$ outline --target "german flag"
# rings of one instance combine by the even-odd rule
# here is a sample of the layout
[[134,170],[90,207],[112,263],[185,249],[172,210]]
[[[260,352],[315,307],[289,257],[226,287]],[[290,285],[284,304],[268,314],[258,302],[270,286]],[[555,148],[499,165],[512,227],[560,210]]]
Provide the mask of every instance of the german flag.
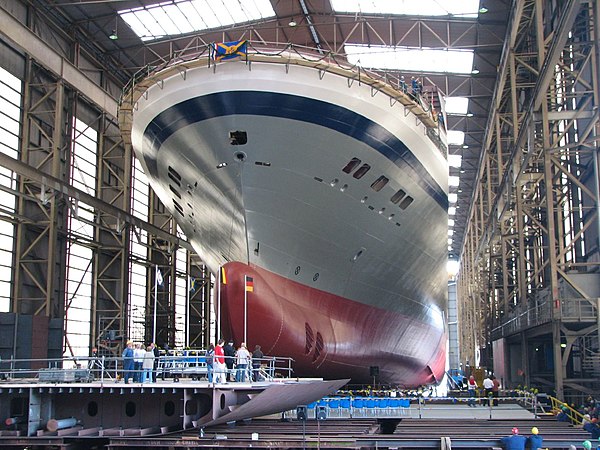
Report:
[[254,278],[246,276],[245,279],[245,291],[248,292],[253,292],[254,288],[253,279]]

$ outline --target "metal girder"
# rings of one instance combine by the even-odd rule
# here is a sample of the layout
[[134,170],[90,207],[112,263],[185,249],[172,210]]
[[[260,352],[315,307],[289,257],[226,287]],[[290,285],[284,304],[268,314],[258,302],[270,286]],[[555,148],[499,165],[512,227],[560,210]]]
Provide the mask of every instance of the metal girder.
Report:
[[193,252],[191,244],[153,225],[141,220],[134,216],[104,201],[85,192],[71,186],[67,183],[37,170],[35,168],[4,154],[0,153],[0,166],[5,167],[17,173],[26,179],[36,182],[38,185],[43,186],[57,194],[78,200],[90,205],[95,209],[111,215],[126,226],[130,226],[145,230],[150,234],[172,243],[175,246],[185,248]]
[[[553,351],[554,369],[553,381],[558,396],[570,395],[563,388],[577,386],[568,379],[585,377],[586,365],[568,364],[572,352],[561,347],[569,333],[575,333],[575,339],[586,340],[585,348],[591,349],[584,359],[600,350],[598,302],[599,292],[589,287],[599,283],[599,210],[598,147],[600,130],[598,64],[598,2],[565,1],[558,4],[544,0],[516,0],[504,54],[479,166],[462,253],[459,281],[459,299],[484,298],[487,305],[475,304],[476,312],[490,310],[479,341],[465,340],[464,345],[475,345],[473,349],[461,349],[461,354],[468,354],[489,346],[493,340],[521,333],[539,326]],[[473,312],[464,315],[465,323],[473,323]],[[528,349],[521,342],[522,359]],[[586,390],[599,388],[588,383]],[[509,383],[515,376],[507,373]]]
[[[120,348],[118,344],[105,339],[106,335],[115,330],[119,336],[127,336],[126,315],[126,308],[129,290],[128,276],[129,272],[129,253],[131,233],[127,229],[127,224],[115,216],[97,208],[96,213],[99,226],[95,226],[95,240],[102,243],[102,248],[94,253],[93,294],[90,345],[95,346],[104,352],[108,351],[120,357]],[[96,196],[123,211],[131,211],[132,154],[130,146],[124,145],[117,123],[106,114],[102,114],[99,122],[98,161],[96,184]]]
[[[15,267],[11,311],[21,313],[59,318],[63,316],[63,274],[59,267],[65,252],[64,240],[57,235],[65,229],[65,205],[59,202],[56,196],[47,191],[44,182],[34,186],[30,178],[19,178],[19,191],[26,194],[18,197],[16,212],[18,215],[35,218],[35,222],[18,221],[16,226]],[[66,98],[65,87],[61,81],[48,78],[29,58],[26,67],[27,74],[24,85],[23,104],[23,131],[21,137],[21,158],[27,163],[18,161],[0,152],[0,158],[6,159],[8,163],[5,167],[19,174],[18,170],[9,161],[18,162],[17,166],[32,167],[28,164],[42,167],[55,178],[64,173],[64,163],[61,157],[66,140],[67,129],[64,125]],[[51,177],[33,168],[40,176]]]
[[0,22],[2,26],[1,33],[7,37],[10,41],[21,49],[43,66],[77,90],[102,110],[115,117],[117,116],[117,101],[100,87],[83,74],[84,73],[56,51],[4,9],[0,7]]

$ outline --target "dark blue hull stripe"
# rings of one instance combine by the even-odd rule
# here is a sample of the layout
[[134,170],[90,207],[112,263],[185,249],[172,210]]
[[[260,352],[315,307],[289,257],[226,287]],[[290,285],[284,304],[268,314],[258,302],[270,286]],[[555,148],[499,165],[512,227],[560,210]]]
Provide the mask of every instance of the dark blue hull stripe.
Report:
[[[144,145],[149,145],[156,153],[165,140],[182,128],[195,123],[214,118],[232,115],[252,115],[276,117],[296,120],[322,126],[337,131],[362,142],[382,154],[398,167],[407,172],[412,179],[444,209],[448,209],[448,197],[442,188],[438,185],[430,174],[403,142],[379,124],[355,112],[341,106],[314,99],[293,95],[270,92],[248,91],[229,91],[191,98],[175,105],[158,114],[147,127],[144,134]],[[146,162],[151,175],[157,177],[156,158],[146,157]]]

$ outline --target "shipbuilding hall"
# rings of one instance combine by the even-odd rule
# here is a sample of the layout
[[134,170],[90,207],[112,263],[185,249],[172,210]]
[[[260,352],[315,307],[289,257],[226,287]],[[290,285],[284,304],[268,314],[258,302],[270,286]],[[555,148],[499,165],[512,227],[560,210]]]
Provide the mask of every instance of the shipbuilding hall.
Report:
[[11,448],[307,448],[506,448],[508,438],[556,449],[597,445],[600,408],[600,0],[0,0],[0,446]]

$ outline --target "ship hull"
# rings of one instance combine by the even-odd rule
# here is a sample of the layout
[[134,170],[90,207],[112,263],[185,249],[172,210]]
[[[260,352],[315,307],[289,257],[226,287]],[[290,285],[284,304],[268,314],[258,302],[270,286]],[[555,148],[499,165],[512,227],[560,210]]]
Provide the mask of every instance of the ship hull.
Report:
[[[225,327],[222,332],[237,342],[260,343],[266,355],[284,355],[292,360],[295,373],[311,377],[327,375],[331,379],[349,377],[356,383],[368,383],[384,381],[404,386],[416,386],[436,383],[444,372],[445,356],[445,335],[441,329],[417,320],[413,317],[366,305],[311,288],[260,268],[238,263],[228,263],[223,267],[227,283],[221,285],[221,315]],[[252,277],[253,291],[245,291],[244,277]],[[286,366],[281,363],[280,375],[287,376]]]
[[[371,367],[377,367],[380,382],[414,386],[442,379],[446,338],[444,316],[446,304],[447,162],[428,138],[425,127],[407,109],[365,86],[331,74],[322,77],[316,70],[302,67],[286,68],[268,64],[249,67],[238,61],[171,77],[149,88],[139,100],[133,121],[132,144],[153,187],[213,274],[225,266],[227,283],[221,286],[221,335],[239,342],[246,336],[250,348],[259,343],[269,354],[293,357],[296,376],[352,377],[354,382],[371,382]],[[245,297],[243,283],[246,276],[253,276],[256,289]],[[347,165],[355,159],[360,162],[350,170]],[[399,194],[410,202],[393,201]]]

